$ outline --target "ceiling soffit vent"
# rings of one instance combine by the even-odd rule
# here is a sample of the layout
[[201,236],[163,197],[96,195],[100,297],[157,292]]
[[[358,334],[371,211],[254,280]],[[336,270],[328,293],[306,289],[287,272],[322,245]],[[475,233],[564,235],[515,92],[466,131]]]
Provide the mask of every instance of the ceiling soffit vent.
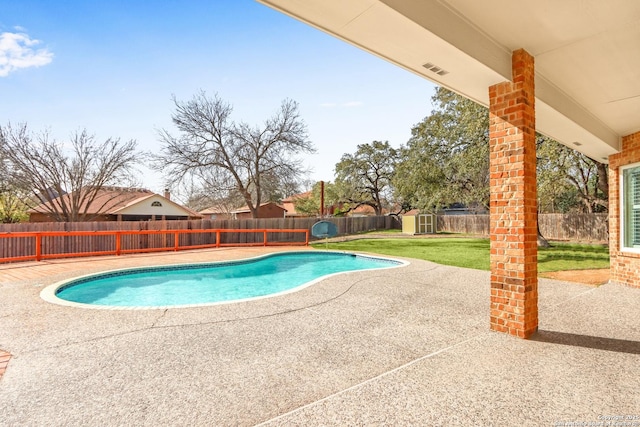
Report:
[[443,76],[449,73],[449,72],[437,66],[432,63],[428,62],[428,63],[423,64],[423,67],[433,72],[438,75]]

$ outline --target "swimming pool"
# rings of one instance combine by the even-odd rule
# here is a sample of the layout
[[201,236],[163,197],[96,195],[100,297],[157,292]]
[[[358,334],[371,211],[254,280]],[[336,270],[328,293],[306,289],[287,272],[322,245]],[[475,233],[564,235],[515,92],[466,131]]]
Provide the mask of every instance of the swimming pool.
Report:
[[243,301],[297,291],[330,275],[352,271],[387,268],[402,266],[405,262],[377,257],[338,252],[305,251],[277,253],[249,259],[235,261],[140,268],[112,271],[73,279],[49,286],[42,291],[41,297],[47,301],[59,304],[98,308],[159,308],[207,305]]

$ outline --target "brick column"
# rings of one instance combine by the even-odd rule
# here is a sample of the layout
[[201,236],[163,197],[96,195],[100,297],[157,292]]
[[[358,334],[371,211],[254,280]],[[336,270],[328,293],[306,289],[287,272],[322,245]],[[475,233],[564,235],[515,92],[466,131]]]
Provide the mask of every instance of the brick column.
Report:
[[534,58],[523,49],[512,52],[512,82],[503,82],[489,88],[490,106],[490,164],[491,304],[490,321],[492,330],[503,332],[526,339],[536,332],[538,326],[537,255],[537,211],[534,68]]

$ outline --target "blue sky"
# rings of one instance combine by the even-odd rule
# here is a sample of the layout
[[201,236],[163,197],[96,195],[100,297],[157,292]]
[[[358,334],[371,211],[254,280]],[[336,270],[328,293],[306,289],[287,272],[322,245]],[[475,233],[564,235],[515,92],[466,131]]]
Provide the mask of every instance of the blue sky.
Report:
[[[387,140],[395,147],[408,142],[411,127],[431,112],[430,99],[434,86],[427,81],[252,0],[130,1],[0,0],[0,124],[27,122],[33,132],[48,129],[60,141],[84,127],[101,140],[111,137],[137,140],[141,150],[159,150],[157,129],[171,129],[172,95],[185,101],[201,89],[212,95],[216,93],[234,106],[233,119],[258,126],[278,109],[283,98],[291,98],[299,103],[301,116],[307,124],[310,138],[319,152],[304,159],[313,170],[310,179],[333,181],[333,169],[343,153],[353,153],[357,145],[375,140]],[[160,193],[165,186],[161,175],[143,170],[142,185]]]

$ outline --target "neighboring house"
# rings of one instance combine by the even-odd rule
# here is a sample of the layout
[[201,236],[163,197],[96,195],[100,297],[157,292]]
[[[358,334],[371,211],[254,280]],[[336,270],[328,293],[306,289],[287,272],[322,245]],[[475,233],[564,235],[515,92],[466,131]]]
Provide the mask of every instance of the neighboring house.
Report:
[[[87,208],[88,221],[131,221],[200,219],[201,215],[170,200],[168,192],[164,192],[166,197],[154,193],[149,190],[117,187],[106,187],[101,190],[93,201]],[[45,203],[29,210],[29,222],[48,222],[55,221],[55,217],[46,210]],[[60,197],[70,197],[69,193]]]
[[366,205],[361,205],[347,213],[347,216],[356,217],[369,216],[373,216],[375,215],[375,211],[373,207]]
[[39,194],[35,194],[35,198],[37,198],[37,202],[44,203],[48,200],[51,200],[60,196],[60,194],[55,188],[51,187],[50,187],[45,190]]
[[[285,208],[273,202],[267,202],[261,204],[258,209],[257,218],[284,218],[286,213],[287,212]],[[231,212],[233,219],[249,219],[253,218],[250,209],[246,206],[245,206],[234,210]]]
[[[301,213],[296,210],[295,204],[298,199],[302,199],[310,197],[312,194],[311,190],[306,192],[290,196],[282,201],[282,205],[286,210],[286,216],[289,217],[297,216],[300,217],[312,217],[319,216],[319,214],[313,214]],[[342,203],[336,204],[338,205],[333,204],[324,206],[324,215],[332,216],[343,207]]]
[[214,220],[226,220],[232,218],[232,214],[227,210],[220,207],[213,206],[213,207],[208,208],[197,213],[205,219]]
[[[347,216],[357,217],[368,216],[376,216],[375,210],[372,206],[366,205],[361,205],[347,213]],[[382,208],[382,215],[387,215],[391,212],[386,208]]]
[[484,206],[478,205],[467,206],[461,203],[454,203],[447,208],[443,208],[439,213],[446,215],[470,215],[487,214],[489,213]]
[[300,217],[304,217],[315,216],[310,214],[297,212],[295,205],[298,199],[302,199],[309,198],[313,192],[308,191],[307,192],[296,194],[282,200],[282,206],[286,211],[285,215],[288,217],[296,216]]

